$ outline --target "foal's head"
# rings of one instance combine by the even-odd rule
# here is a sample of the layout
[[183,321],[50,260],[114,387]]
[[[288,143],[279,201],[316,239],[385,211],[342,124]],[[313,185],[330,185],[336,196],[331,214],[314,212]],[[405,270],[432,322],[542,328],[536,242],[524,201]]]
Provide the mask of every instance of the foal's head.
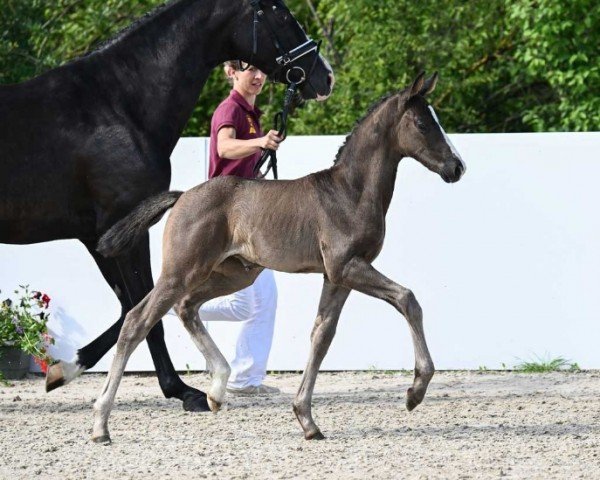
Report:
[[458,181],[465,172],[466,167],[460,156],[443,129],[433,109],[426,100],[425,96],[433,91],[436,85],[438,77],[436,72],[427,80],[422,72],[409,88],[400,93],[398,107],[400,114],[400,119],[397,132],[398,146],[402,154],[414,158],[429,169],[439,174],[444,181],[451,183]]

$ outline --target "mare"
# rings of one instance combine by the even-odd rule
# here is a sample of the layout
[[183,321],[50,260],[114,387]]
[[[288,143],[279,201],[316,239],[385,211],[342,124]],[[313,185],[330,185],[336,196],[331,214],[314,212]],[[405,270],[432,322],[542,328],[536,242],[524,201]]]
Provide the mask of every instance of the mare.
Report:
[[[91,367],[116,343],[125,315],[154,287],[151,273],[148,235],[144,234],[130,251],[116,258],[104,258],[94,250],[100,236],[144,199],[168,190],[171,174],[170,157],[210,72],[225,60],[238,59],[254,64],[277,81],[299,83],[299,91],[304,98],[322,100],[330,94],[333,84],[333,74],[328,64],[319,54],[318,44],[309,38],[281,0],[174,0],[151,12],[95,51],[23,83],[0,86],[0,243],[27,244],[62,239],[79,239],[88,250],[121,304],[121,317],[94,341],[78,350],[73,362],[62,361],[50,367],[46,381],[47,391],[66,384]],[[183,400],[184,410],[208,410],[205,394],[183,383],[175,371],[165,345],[162,322],[157,322],[148,333],[147,340],[163,394]]]
[[333,167],[295,180],[280,181],[246,180],[234,177],[219,177],[183,193],[171,192],[155,197],[110,229],[100,240],[99,251],[109,256],[128,249],[167,208],[173,207],[164,231],[162,272],[154,290],[127,314],[117,345],[117,351],[104,386],[94,406],[93,441],[109,442],[108,419],[117,389],[130,354],[153,326],[172,306],[206,359],[212,376],[207,398],[211,410],[218,411],[223,401],[230,368],[203,325],[197,311],[203,302],[250,285],[263,268],[292,273],[317,272],[325,275],[316,321],[311,336],[310,356],[293,407],[307,440],[324,438],[311,415],[311,400],[318,370],[333,338],[341,310],[352,289],[389,302],[407,319],[415,351],[414,381],[407,393],[406,406],[411,411],[422,401],[435,369],[424,336],[421,307],[412,292],[382,275],[370,265],[382,249],[385,233],[385,217],[392,198],[399,161],[411,156],[448,182],[458,182],[466,168],[443,130],[425,97],[436,85],[437,73],[426,79],[421,73],[409,87],[376,103],[354,129],[339,152]]

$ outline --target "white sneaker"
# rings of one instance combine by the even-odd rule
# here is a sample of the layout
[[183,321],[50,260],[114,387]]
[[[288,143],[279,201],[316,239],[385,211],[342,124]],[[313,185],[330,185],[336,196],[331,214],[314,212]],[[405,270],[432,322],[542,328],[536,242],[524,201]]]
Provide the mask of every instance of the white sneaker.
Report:
[[280,393],[280,389],[266,385],[262,384],[257,386],[250,386],[238,388],[232,387],[227,387],[227,392],[234,395],[267,395],[276,394]]

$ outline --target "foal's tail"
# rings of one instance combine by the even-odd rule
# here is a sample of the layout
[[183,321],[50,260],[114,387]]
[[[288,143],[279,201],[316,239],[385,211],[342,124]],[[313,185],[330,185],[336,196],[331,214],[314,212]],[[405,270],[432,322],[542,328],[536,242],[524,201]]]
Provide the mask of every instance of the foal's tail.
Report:
[[110,228],[100,239],[97,246],[97,251],[106,257],[115,257],[127,252],[136,245],[143,235],[147,232],[149,228],[160,220],[166,211],[172,207],[183,193],[179,191],[169,191],[151,197],[136,206],[133,211]]

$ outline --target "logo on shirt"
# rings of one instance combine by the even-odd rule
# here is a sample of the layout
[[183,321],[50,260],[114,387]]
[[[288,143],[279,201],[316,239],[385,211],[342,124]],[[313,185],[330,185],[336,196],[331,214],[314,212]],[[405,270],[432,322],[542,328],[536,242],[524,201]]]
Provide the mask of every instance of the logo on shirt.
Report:
[[251,114],[246,114],[246,118],[248,122],[249,130],[249,134],[256,134],[257,132],[257,131],[252,118],[250,115]]

